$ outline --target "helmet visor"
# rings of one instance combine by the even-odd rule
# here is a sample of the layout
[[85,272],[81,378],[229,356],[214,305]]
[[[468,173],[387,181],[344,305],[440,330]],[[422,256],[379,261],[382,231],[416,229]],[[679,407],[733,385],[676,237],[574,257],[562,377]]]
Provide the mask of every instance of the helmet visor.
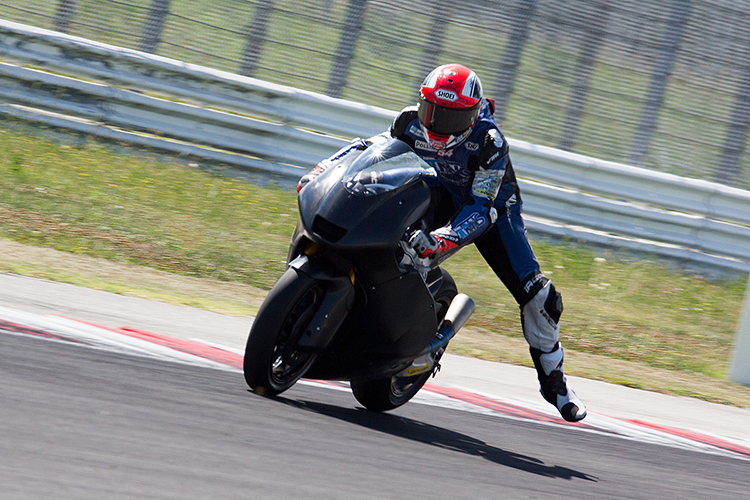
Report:
[[456,135],[464,132],[473,125],[478,115],[481,101],[471,108],[465,108],[461,109],[445,107],[429,102],[421,94],[419,98],[417,111],[419,120],[428,130],[437,134],[448,135]]

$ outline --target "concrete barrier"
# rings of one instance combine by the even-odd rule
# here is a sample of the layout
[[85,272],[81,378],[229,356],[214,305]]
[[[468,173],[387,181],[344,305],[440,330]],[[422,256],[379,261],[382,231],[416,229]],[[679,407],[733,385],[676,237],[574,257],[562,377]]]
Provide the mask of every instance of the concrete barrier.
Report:
[[738,324],[734,351],[729,371],[729,379],[734,382],[750,386],[750,279],[749,279],[742,313]]

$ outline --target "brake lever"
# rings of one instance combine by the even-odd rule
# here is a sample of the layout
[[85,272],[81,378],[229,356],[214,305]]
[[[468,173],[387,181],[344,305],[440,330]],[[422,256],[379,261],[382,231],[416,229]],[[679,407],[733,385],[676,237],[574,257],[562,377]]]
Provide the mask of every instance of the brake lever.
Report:
[[404,253],[399,266],[415,269],[426,283],[427,275],[432,268],[429,263],[429,259],[422,258],[417,254],[416,250],[408,245],[406,241],[402,240],[399,243]]

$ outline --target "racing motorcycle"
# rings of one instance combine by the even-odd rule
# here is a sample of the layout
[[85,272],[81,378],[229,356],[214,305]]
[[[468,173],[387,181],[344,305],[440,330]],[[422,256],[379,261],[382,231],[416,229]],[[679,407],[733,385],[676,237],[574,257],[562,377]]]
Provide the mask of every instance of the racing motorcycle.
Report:
[[244,377],[254,393],[273,397],[293,386],[299,379],[348,380],[355,398],[369,411],[388,411],[409,401],[439,368],[440,359],[449,342],[474,311],[474,303],[468,296],[458,293],[453,277],[437,265],[426,266],[407,243],[410,235],[418,229],[429,230],[432,194],[437,186],[437,173],[399,139],[388,139],[373,145],[357,155],[345,155],[304,187],[298,193],[299,221],[292,238],[286,269],[261,306],[251,328],[244,357]]

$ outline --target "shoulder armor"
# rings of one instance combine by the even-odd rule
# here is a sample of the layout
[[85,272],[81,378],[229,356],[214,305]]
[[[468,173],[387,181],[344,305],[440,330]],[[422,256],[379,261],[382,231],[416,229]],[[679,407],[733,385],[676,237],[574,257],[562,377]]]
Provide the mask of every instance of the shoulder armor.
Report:
[[509,148],[507,142],[501,132],[496,128],[489,128],[485,133],[484,139],[478,159],[479,166],[484,169],[489,169],[499,160],[508,155]]
[[417,118],[417,110],[416,106],[410,106],[405,108],[397,115],[392,124],[390,130],[391,137],[397,138],[403,135],[406,131],[408,126],[413,120]]

